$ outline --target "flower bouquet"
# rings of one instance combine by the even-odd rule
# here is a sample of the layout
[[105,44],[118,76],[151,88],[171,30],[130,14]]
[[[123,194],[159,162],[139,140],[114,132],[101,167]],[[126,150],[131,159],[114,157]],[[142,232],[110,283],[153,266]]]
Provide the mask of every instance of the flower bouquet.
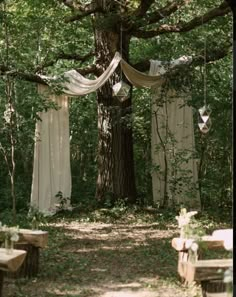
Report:
[[0,225],[0,230],[3,235],[4,239],[4,244],[6,251],[7,254],[11,254],[13,252],[14,246],[14,242],[18,241],[19,239],[19,227],[17,226],[13,227],[9,227],[5,225]]

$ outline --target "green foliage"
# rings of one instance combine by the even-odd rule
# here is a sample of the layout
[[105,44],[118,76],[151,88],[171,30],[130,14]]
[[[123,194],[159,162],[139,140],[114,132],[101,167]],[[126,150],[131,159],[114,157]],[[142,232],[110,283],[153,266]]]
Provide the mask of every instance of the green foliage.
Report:
[[31,226],[32,230],[36,230],[39,229],[39,226],[47,221],[43,213],[41,212],[36,208],[32,206],[30,206],[29,209],[27,216],[28,221]]
[[[201,193],[201,198],[203,207],[209,208],[217,204],[226,210],[230,211],[232,204],[232,83],[230,79],[232,69],[231,58],[227,58],[222,61],[218,61],[212,65],[207,66],[207,103],[210,104],[212,111],[211,115],[212,123],[211,131],[205,136],[200,134],[197,128],[196,131],[196,146],[199,153],[199,162],[200,166],[199,170]],[[193,88],[193,106],[197,109],[204,104],[203,99],[203,82],[201,76],[198,75],[199,68],[195,73],[194,79],[192,84]],[[196,116],[196,123],[197,121],[197,114]]]
[[82,202],[93,203],[96,184],[96,176],[97,172],[96,165],[97,131],[97,117],[96,102],[93,94],[79,98],[79,100],[75,99],[70,102],[70,131],[71,139],[70,143],[71,155],[72,184],[73,184],[72,193],[72,203],[77,203]]
[[[18,210],[23,209],[27,209],[29,201],[31,187],[32,175],[33,151],[34,146],[35,126],[36,120],[40,120],[38,113],[39,112],[52,108],[57,108],[53,103],[48,101],[45,97],[38,95],[34,85],[23,81],[14,80],[14,92],[12,97],[14,109],[14,125],[13,129],[15,152],[16,173],[15,175],[16,205]],[[6,198],[0,200],[0,208],[11,207],[10,182],[8,174],[8,166],[5,159],[6,157],[8,160],[8,164],[11,157],[11,142],[9,124],[6,118],[7,106],[7,99],[5,93],[5,81],[0,80],[0,114],[3,119],[0,123],[0,145],[1,149],[0,154],[0,162],[5,165],[0,168],[0,179],[5,181],[2,184],[0,191],[1,196]]]
[[[186,289],[179,280],[176,272],[177,258],[177,253],[171,246],[171,238],[178,233],[175,217],[176,213],[169,211],[160,212],[156,209],[149,209],[133,208],[125,211],[123,216],[116,219],[112,214],[106,213],[106,222],[102,210],[96,210],[96,221],[95,214],[90,210],[85,213],[75,211],[71,217],[65,217],[63,213],[57,216],[48,218],[41,228],[49,232],[48,241],[48,246],[40,251],[40,269],[38,277],[31,280],[23,279],[14,280],[14,285],[10,282],[5,283],[4,290],[8,296],[18,296],[19,292],[24,296],[33,297],[36,291],[39,296],[51,297],[59,293],[68,296],[84,296],[81,291],[85,292],[86,288],[93,288],[96,281],[96,288],[106,289],[108,283],[112,283],[121,292],[120,284],[138,282],[141,288],[148,288],[161,296],[164,290],[169,290],[169,297],[176,289],[180,293],[176,296],[187,296],[192,297],[196,295]],[[199,215],[198,220],[202,228],[209,225],[214,229],[227,228],[225,224],[219,223],[206,215]],[[100,212],[101,218],[97,217]]]
[[[47,67],[46,72],[49,75],[61,74],[65,71],[72,68],[76,69],[82,67],[80,62],[65,60],[53,60],[61,53],[69,54],[76,53],[83,55],[94,49],[93,25],[90,18],[82,19],[79,23],[75,22],[65,24],[64,19],[72,14],[60,1],[43,0],[15,1],[1,1],[0,20],[3,25],[0,30],[0,65],[10,64],[12,68],[30,73],[44,73],[41,68],[47,63],[52,66]],[[232,63],[230,56],[207,65],[207,101],[212,109],[212,128],[206,136],[201,135],[197,126],[197,111],[203,104],[203,69],[199,67],[190,69],[172,80],[179,88],[184,79],[191,86],[192,96],[191,104],[195,112],[195,135],[197,154],[199,161],[200,187],[202,204],[205,209],[216,211],[220,210],[219,217],[223,213],[222,209],[227,210],[230,218],[232,202]],[[94,197],[96,185],[97,169],[97,106],[95,94],[70,100],[70,134],[71,138],[72,202],[82,208],[97,207]],[[44,97],[38,95],[34,84],[15,79],[14,105],[16,118],[16,124],[14,132],[16,136],[15,150],[16,166],[16,178],[15,182],[17,206],[18,211],[22,212],[28,209],[31,188],[35,122],[39,119],[38,112],[57,107],[48,102]],[[166,61],[177,58],[183,55],[202,55],[204,50],[204,40],[207,39],[207,53],[214,52],[215,48],[219,48],[232,38],[232,18],[228,15],[214,20],[189,32],[178,34],[164,34],[148,40],[132,38],[130,44],[130,63],[136,63],[143,59],[157,59]],[[160,168],[152,168],[150,151],[151,141],[151,95],[149,89],[133,89],[133,112],[132,117],[122,117],[122,122],[133,127],[134,154],[136,183],[138,195],[137,200],[140,205],[152,205],[152,195],[151,172]],[[170,16],[160,21],[159,25],[166,24],[174,24],[180,21],[187,22],[194,16],[205,12],[209,9],[218,5],[221,1],[191,1]],[[10,184],[7,167],[2,154],[0,154],[0,210],[11,208],[10,191]],[[7,156],[10,156],[9,128],[3,119],[6,110],[5,83],[1,78],[0,83],[0,143],[6,150]],[[107,15],[102,24],[110,30],[116,29],[119,24],[120,17],[116,12]],[[127,2],[128,14],[132,21],[132,14],[141,2],[136,0]],[[175,168],[179,168],[181,163],[185,161],[185,151],[172,160]],[[150,13],[156,9],[166,5],[168,1],[158,1],[151,6]],[[171,186],[173,192],[177,191],[177,185],[183,181],[173,178]],[[148,26],[144,25],[145,30],[155,28],[156,24]],[[121,208],[116,206],[113,213],[118,213]],[[83,66],[93,63],[91,58]],[[2,2],[6,3],[5,9]]]
[[[203,67],[190,68],[188,73],[178,74],[177,80],[174,76],[171,83],[181,92],[181,84],[185,79],[185,82],[192,92],[192,99],[188,104],[193,105],[195,117],[194,119],[197,156],[200,166],[199,170],[201,199],[202,207],[209,210],[217,205],[224,209],[229,214],[232,207],[232,79],[232,62],[231,55],[223,59],[207,65],[207,77],[206,81],[207,95],[207,104],[210,104],[212,111],[211,117],[212,121],[212,127],[209,133],[204,136],[201,134],[197,125],[198,119],[198,109],[204,105],[204,90]],[[134,38],[131,41],[131,59],[133,63],[138,62],[142,56],[143,60],[151,56],[154,59],[167,61],[171,59],[175,59],[183,55],[203,55],[204,51],[204,40],[207,39],[207,53],[214,52],[215,48],[221,48],[221,42],[228,42],[232,33],[232,21],[230,17],[226,16],[212,21],[210,23],[183,34],[179,34],[161,35],[150,40],[145,40]],[[191,17],[189,12],[194,10],[200,4],[191,2],[186,8],[181,9],[181,13],[172,15],[173,22],[179,19],[186,21]],[[159,168],[150,168],[150,163],[144,162],[141,154],[136,166],[142,168],[149,170],[159,170]],[[173,159],[177,170],[183,159],[185,152],[177,159]],[[202,7],[198,9],[199,13],[214,4],[207,0]],[[183,182],[173,179],[172,186],[172,190],[176,190],[176,182]],[[137,181],[143,174],[143,170],[137,170]],[[135,146],[140,150],[140,142],[135,137]],[[142,145],[146,148],[151,144],[147,139]],[[135,93],[134,107],[140,96]],[[150,115],[146,115],[143,122],[150,121]],[[134,113],[139,121],[139,115],[134,108]],[[143,181],[138,183],[138,187],[145,185]],[[138,151],[135,147],[135,158],[138,154]],[[145,195],[145,200],[148,199],[149,195]],[[151,111],[149,106],[145,111]],[[150,175],[145,175],[150,180]],[[222,39],[216,37],[220,35]],[[134,132],[136,127],[134,123]],[[146,191],[149,187],[145,187]]]
[[148,205],[152,204],[151,166],[151,102],[151,97],[150,90],[144,89],[139,90],[134,90],[133,111],[132,123],[133,123],[134,154],[135,161],[137,190],[138,194],[137,200],[140,205]]

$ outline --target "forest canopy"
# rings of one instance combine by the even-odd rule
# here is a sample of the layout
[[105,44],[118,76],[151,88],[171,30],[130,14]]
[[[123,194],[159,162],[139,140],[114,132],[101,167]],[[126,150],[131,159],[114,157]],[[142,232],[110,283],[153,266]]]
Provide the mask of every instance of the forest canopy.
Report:
[[[232,203],[232,13],[228,1],[197,1],[183,0],[163,1],[147,0],[120,1],[100,0],[87,1],[65,0],[41,0],[23,1],[1,0],[0,5],[0,18],[1,22],[0,37],[0,172],[0,209],[13,209],[17,211],[28,208],[30,199],[33,165],[35,123],[38,119],[38,112],[57,107],[37,93],[37,83],[42,83],[41,75],[53,76],[62,74],[70,69],[74,69],[88,78],[98,77],[108,66],[116,51],[120,52],[125,60],[138,70],[148,73],[151,59],[165,61],[173,60],[185,55],[193,57],[192,64],[169,74],[170,84],[180,91],[183,85],[187,85],[191,92],[191,100],[187,103],[193,108],[194,118],[194,132],[198,165],[199,188],[202,208],[216,208],[230,210]],[[96,92],[70,101],[70,139],[72,182],[72,204],[99,205],[112,205],[119,200],[142,205],[153,205],[151,170],[159,170],[152,167],[151,157],[151,93],[149,89],[139,89],[133,88],[129,98],[123,104],[112,97],[112,86],[121,79],[120,67],[106,84]],[[204,97],[210,106],[212,126],[208,134],[201,134],[198,125],[198,109],[204,105]],[[108,124],[109,130],[105,131],[101,121]]]

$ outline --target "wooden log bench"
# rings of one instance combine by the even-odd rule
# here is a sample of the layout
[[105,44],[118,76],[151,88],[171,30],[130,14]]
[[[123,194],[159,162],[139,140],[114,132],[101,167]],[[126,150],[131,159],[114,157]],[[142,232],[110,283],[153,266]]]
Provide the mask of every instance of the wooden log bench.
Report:
[[18,250],[25,250],[27,253],[25,260],[21,266],[20,269],[14,272],[9,272],[6,274],[10,277],[18,278],[22,277],[29,278],[35,277],[38,275],[39,269],[39,265],[40,249],[42,249],[46,247],[48,242],[48,232],[46,231],[38,230],[20,229],[19,232],[19,240],[14,244],[14,248]]
[[17,271],[23,263],[25,259],[26,255],[26,251],[22,250],[16,250],[14,249],[11,254],[8,254],[6,249],[4,248],[0,248],[0,297],[3,297],[2,292],[3,287],[4,277],[5,272],[11,272],[13,273]]
[[192,261],[190,257],[190,248],[193,241],[192,239],[174,238],[172,240],[172,246],[178,253],[179,258],[178,261],[178,272],[182,280],[187,284],[189,284],[194,281],[201,283],[203,297],[226,297],[226,285],[223,281],[224,272],[228,269],[233,265],[233,259],[204,259],[204,250],[212,250],[223,249],[227,247],[229,250],[232,249],[232,242],[233,236],[232,229],[228,229],[226,230],[218,230],[213,232],[212,236],[206,236],[202,237],[201,242],[204,249],[199,249],[196,261]]

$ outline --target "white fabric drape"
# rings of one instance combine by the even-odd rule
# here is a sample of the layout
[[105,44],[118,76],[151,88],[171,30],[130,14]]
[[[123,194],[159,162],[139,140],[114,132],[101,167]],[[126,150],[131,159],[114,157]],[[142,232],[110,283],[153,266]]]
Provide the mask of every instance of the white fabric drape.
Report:
[[[163,79],[161,86],[152,88],[152,133],[151,142],[153,168],[152,175],[153,199],[155,203],[162,205],[166,194],[170,204],[174,201],[187,207],[198,209],[200,208],[200,199],[198,190],[196,188],[198,179],[197,174],[197,167],[196,160],[192,155],[195,150],[195,145],[192,108],[186,104],[186,100],[191,96],[190,92],[181,92],[181,94],[168,86],[167,92],[163,94],[163,89],[165,83]],[[151,75],[163,74],[167,71],[160,61],[151,60],[150,71]],[[177,61],[172,61],[169,66],[174,65]]]
[[[59,84],[62,88],[63,93],[69,96],[79,96],[88,94],[95,91],[103,85],[110,77],[112,75],[120,62],[122,70],[129,81],[136,87],[151,87],[161,83],[161,75],[164,73],[158,73],[155,75],[146,74],[137,70],[131,66],[124,60],[122,58],[119,52],[116,52],[111,62],[103,74],[96,79],[88,79],[86,78],[75,70],[71,70],[67,72],[65,72],[63,76],[65,80]],[[170,69],[178,64],[187,63],[191,60],[191,57],[184,56],[170,63]],[[45,80],[47,83],[54,82],[59,78],[54,76],[54,78],[41,75],[41,78]]]
[[126,61],[122,60],[121,61],[121,67],[125,75],[132,85],[136,87],[151,87],[153,86],[161,83],[161,76],[160,74],[154,75],[156,76],[148,75],[146,74],[137,70],[128,64]]
[[[64,81],[58,83],[61,88],[62,86],[62,89],[63,93],[69,96],[80,96],[85,95],[91,93],[95,91],[103,85],[110,77],[112,75],[119,64],[121,60],[121,55],[117,52],[116,52],[111,62],[107,68],[103,73],[102,75],[95,79],[88,79],[75,70],[73,69],[69,71],[64,73],[63,77],[62,77]],[[42,75],[39,76],[47,83],[55,83],[58,79],[58,77],[50,77]]]
[[[121,58],[121,55],[117,52],[110,64],[101,76],[96,79],[88,79],[83,76],[73,69],[64,74],[65,79],[62,83],[58,83],[65,95],[48,95],[49,99],[57,103],[61,108],[57,111],[52,109],[47,112],[42,112],[38,114],[42,120],[37,122],[36,127],[36,134],[40,138],[35,141],[33,177],[31,196],[31,205],[38,208],[41,212],[54,212],[59,201],[55,196],[60,190],[64,196],[70,198],[71,190],[70,154],[69,145],[69,131],[68,96],[81,96],[95,91],[103,85],[110,77],[120,63],[123,71],[128,80],[136,87],[152,87],[156,94],[153,98],[153,106],[152,115],[157,114],[157,122],[161,136],[166,139],[165,131],[167,127],[159,127],[168,120],[168,127],[178,141],[175,147],[175,154],[182,149],[192,151],[194,148],[194,142],[192,116],[191,108],[186,106],[179,108],[183,101],[183,97],[179,98],[176,94],[174,102],[165,102],[162,108],[155,104],[159,99],[160,91],[164,81],[163,75],[167,71],[161,65],[161,61],[151,61],[151,66],[149,75],[138,71],[131,66]],[[168,189],[168,193],[171,193],[170,185],[173,178],[168,169],[168,176],[167,183],[163,183],[163,177],[156,170],[153,174],[153,197],[156,202],[162,201],[166,186]],[[163,151],[155,152],[155,147],[161,144],[156,131],[157,127],[155,123],[155,118],[153,115],[152,120],[152,155],[154,165],[160,166],[162,172],[165,172],[165,167],[163,155]],[[185,166],[180,167],[186,170],[190,170],[189,177],[194,184],[197,180],[195,161],[191,158]],[[188,63],[191,61],[191,57],[184,56],[176,60],[172,61],[167,65],[171,68],[179,64]],[[39,85],[38,89],[40,94],[45,94],[49,90],[47,86]],[[41,76],[47,83],[56,82],[57,78],[53,78]],[[198,205],[198,194],[192,198],[192,205]],[[185,202],[185,195],[180,195],[176,198],[178,202]]]
[[[131,66],[124,60],[122,59],[120,63],[121,63],[121,67],[125,75],[132,85],[136,87],[147,87],[149,88],[155,86],[161,85],[162,80],[162,76],[167,71],[163,71],[164,67],[159,67],[159,71],[147,74],[144,73],[137,70]],[[188,56],[183,56],[178,59],[174,60],[169,63],[169,67],[170,69],[178,65],[190,63],[192,61],[192,57]],[[158,61],[158,65],[160,65],[160,61]]]
[[[33,175],[31,195],[31,205],[40,211],[47,214],[54,213],[60,201],[58,197],[55,197],[60,190],[65,198],[70,197],[71,193],[71,181],[70,158],[69,135],[69,124],[68,101],[68,97],[64,95],[60,95],[50,94],[48,86],[40,85],[38,87],[38,92],[59,105],[60,109],[58,110],[50,109],[46,112],[40,112],[39,115],[42,121],[37,121],[36,126],[35,137],[34,158]],[[68,199],[65,207],[69,206],[70,202]]]
[[116,52],[116,53],[110,64],[107,68],[103,73],[103,74],[96,79],[92,80],[93,79],[88,79],[83,76],[76,71],[74,70],[69,71],[65,73],[65,77],[67,81],[63,83],[63,92],[68,95],[70,96],[74,96],[85,95],[87,94],[95,91],[103,85],[110,77],[114,72],[118,65],[121,59],[120,53]]

